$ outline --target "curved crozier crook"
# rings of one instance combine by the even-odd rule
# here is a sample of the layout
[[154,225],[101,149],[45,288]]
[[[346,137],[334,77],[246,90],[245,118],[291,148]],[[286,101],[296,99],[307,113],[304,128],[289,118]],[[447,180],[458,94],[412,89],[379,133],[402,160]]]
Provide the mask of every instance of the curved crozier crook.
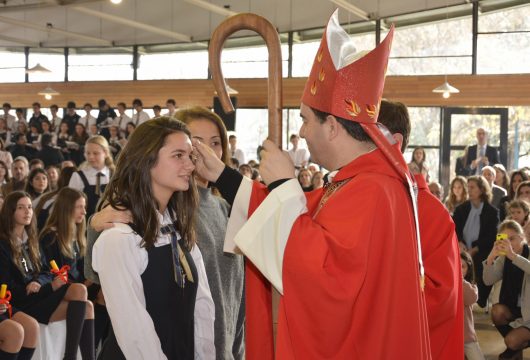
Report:
[[281,147],[282,143],[282,68],[280,39],[276,30],[272,24],[264,18],[255,14],[247,13],[243,13],[230,17],[221,23],[215,30],[210,41],[209,50],[209,65],[215,89],[219,96],[224,112],[233,112],[234,109],[229,97],[221,67],[221,52],[225,41],[232,34],[240,30],[251,30],[256,32],[264,38],[268,49],[269,54],[268,61],[269,65],[268,90],[268,99],[269,129],[268,138]]

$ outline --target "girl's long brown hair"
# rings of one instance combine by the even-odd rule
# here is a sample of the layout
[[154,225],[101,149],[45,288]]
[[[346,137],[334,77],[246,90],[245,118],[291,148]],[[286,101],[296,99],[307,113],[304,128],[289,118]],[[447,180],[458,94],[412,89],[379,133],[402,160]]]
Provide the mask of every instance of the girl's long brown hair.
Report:
[[[156,241],[160,226],[157,213],[159,207],[153,194],[150,170],[156,165],[159,151],[165,145],[166,137],[174,133],[184,133],[190,137],[190,133],[183,122],[169,117],[162,117],[147,121],[138,126],[129,139],[127,144],[120,153],[117,160],[116,169],[109,183],[99,204],[99,209],[104,204],[108,204],[116,209],[126,209],[132,213],[133,223],[131,227],[143,238],[142,247],[151,248]],[[175,192],[168,203],[167,208],[189,251],[195,242],[195,220],[198,197],[194,177],[190,177],[190,190]]]
[[[468,200],[468,192],[467,181],[465,177],[461,176],[457,176],[451,181],[450,185],[449,194],[446,201],[446,205],[448,209],[451,213],[454,212],[455,208],[459,205]],[[462,200],[459,202],[454,192],[453,191],[453,187],[456,182],[460,183],[463,189]]]
[[35,216],[37,219],[47,201],[51,199],[56,196],[61,189],[68,186],[71,177],[73,173],[77,171],[77,167],[66,167],[60,171],[60,173],[57,185],[57,189],[53,191],[50,191],[42,195],[34,210]]
[[[11,250],[14,262],[22,273],[24,271],[20,260],[22,255],[22,250],[14,233],[15,225],[14,215],[17,208],[17,204],[20,199],[26,197],[31,200],[31,197],[26,193],[22,191],[16,191],[9,194],[5,199],[4,204],[0,213],[0,241],[6,242],[9,246]],[[35,216],[33,213],[31,223],[24,227],[28,237],[29,253],[30,259],[36,271],[40,271],[41,267],[39,244],[36,232],[36,227]]]
[[58,243],[61,254],[68,258],[74,258],[73,241],[75,237],[79,249],[80,256],[84,256],[86,252],[86,239],[85,235],[86,227],[86,223],[84,219],[81,224],[76,224],[73,218],[75,207],[75,203],[80,199],[86,196],[79,191],[68,187],[65,187],[59,191],[51,213],[47,220],[45,225],[39,236],[40,240],[47,234],[52,233],[56,234],[55,239]]

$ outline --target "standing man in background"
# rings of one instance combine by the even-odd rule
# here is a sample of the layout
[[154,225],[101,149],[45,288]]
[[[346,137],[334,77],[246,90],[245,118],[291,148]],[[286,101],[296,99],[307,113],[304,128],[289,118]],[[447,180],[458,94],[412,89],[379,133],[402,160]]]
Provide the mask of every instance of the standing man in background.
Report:
[[298,170],[307,166],[310,156],[310,154],[308,150],[304,148],[298,148],[300,137],[298,134],[292,134],[290,137],[290,142],[292,146],[288,151],[288,153],[296,169]]
[[244,152],[241,149],[237,148],[237,139],[236,135],[230,135],[229,138],[229,148],[231,156],[229,157],[233,158],[237,159],[237,160],[240,166],[241,165],[246,164]]
[[3,105],[3,109],[4,113],[2,116],[3,119],[5,119],[8,130],[14,132],[17,130],[15,124],[17,120],[16,117],[10,114],[9,113],[11,109],[11,104],[9,103],[4,103]]
[[470,168],[473,174],[477,175],[481,175],[482,169],[485,166],[500,163],[499,156],[498,152],[496,148],[488,145],[488,132],[483,128],[478,128],[476,132],[477,144],[475,145],[469,146],[467,160],[465,166]]

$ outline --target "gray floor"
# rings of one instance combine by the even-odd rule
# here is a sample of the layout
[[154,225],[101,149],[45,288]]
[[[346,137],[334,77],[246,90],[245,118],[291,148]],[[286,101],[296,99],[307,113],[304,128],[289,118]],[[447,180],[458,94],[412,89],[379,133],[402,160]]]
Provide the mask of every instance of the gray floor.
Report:
[[[495,328],[492,324],[489,315],[481,312],[474,312],[475,328],[480,346],[487,360],[494,360],[498,359],[498,355],[506,349],[502,338]],[[524,359],[530,360],[530,347],[524,351]]]

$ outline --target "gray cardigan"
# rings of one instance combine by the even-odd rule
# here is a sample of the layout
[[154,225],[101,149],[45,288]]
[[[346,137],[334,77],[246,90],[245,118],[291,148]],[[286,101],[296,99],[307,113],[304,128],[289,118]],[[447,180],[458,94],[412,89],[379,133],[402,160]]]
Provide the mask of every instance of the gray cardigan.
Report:
[[[517,254],[512,263],[524,271],[524,275],[521,292],[521,305],[522,319],[517,319],[512,326],[514,327],[525,326],[530,326],[530,260]],[[505,259],[505,256],[498,256],[492,265],[487,265],[487,260],[483,261],[483,280],[486,285],[492,285],[496,282],[503,279],[503,271]]]
[[245,356],[244,329],[245,314],[244,291],[244,264],[242,255],[224,253],[223,249],[230,205],[221,197],[213,195],[211,189],[197,187],[200,197],[196,230],[197,234],[197,244],[203,255],[208,281],[215,306],[215,323],[214,327],[215,333],[216,359],[231,360],[243,360]]

